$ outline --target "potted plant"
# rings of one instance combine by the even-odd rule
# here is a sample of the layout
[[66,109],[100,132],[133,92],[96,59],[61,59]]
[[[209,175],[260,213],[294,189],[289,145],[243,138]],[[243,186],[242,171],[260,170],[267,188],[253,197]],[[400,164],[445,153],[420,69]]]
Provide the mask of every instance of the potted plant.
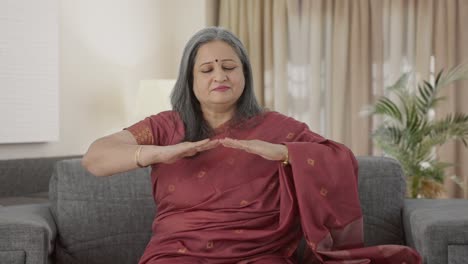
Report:
[[373,140],[384,153],[396,159],[401,163],[408,182],[408,195],[413,198],[433,198],[439,196],[443,191],[443,183],[445,176],[445,169],[453,165],[440,161],[436,155],[436,147],[440,146],[451,140],[459,140],[467,147],[468,131],[468,115],[461,113],[453,113],[441,118],[435,118],[435,111],[438,104],[445,99],[438,95],[442,88],[457,80],[468,79],[468,64],[452,68],[447,71],[442,70],[437,75],[433,83],[425,80],[416,84],[409,81],[414,73],[404,73],[395,84],[387,88],[385,95],[378,98],[375,104],[369,107],[366,112],[371,115],[376,115],[382,117],[382,122],[373,133]]

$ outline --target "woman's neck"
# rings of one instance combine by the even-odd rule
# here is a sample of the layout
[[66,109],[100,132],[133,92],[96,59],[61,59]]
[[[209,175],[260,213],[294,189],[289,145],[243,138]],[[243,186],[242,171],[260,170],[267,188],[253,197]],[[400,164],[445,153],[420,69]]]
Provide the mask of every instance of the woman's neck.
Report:
[[235,112],[235,108],[224,109],[202,108],[202,110],[204,118],[210,126],[210,127],[214,129],[225,123],[231,119],[234,116]]

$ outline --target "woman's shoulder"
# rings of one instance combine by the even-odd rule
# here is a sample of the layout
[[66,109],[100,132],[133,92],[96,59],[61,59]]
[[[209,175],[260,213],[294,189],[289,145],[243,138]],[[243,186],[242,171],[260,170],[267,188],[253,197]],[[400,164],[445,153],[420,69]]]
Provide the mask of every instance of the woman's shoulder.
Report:
[[152,121],[157,123],[161,123],[174,124],[174,125],[178,124],[182,121],[178,112],[171,110],[167,110],[169,111],[164,111],[157,114],[152,115],[148,117]]
[[273,134],[274,133],[284,137],[285,136],[288,141],[294,140],[295,141],[310,141],[321,142],[325,140],[324,137],[310,130],[309,126],[304,122],[298,120],[294,118],[275,111],[264,112],[264,119],[262,128],[265,133]]
[[286,115],[276,111],[264,110],[262,113],[253,118],[248,123],[252,125],[243,127],[245,127],[253,129],[248,132],[250,133],[258,133],[266,140],[275,140],[279,138],[284,138],[291,134],[297,134],[305,130],[309,130],[306,124]]
[[302,127],[306,126],[306,124],[297,120],[292,117],[286,115],[279,112],[270,110],[266,110],[262,115],[263,115],[264,122],[270,123],[282,126],[284,125],[296,127]]
[[170,110],[172,111],[164,111],[154,115],[148,117],[152,123],[153,133],[154,137],[159,139],[159,145],[169,145],[174,144],[179,142],[183,139],[184,133],[184,125],[182,120],[178,112]]

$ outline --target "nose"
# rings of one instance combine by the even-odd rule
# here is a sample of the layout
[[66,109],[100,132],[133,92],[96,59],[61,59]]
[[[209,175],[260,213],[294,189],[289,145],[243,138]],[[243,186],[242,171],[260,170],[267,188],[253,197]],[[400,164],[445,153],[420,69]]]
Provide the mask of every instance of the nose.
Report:
[[225,81],[227,80],[227,76],[225,72],[220,68],[216,69],[215,70],[215,74],[214,79],[216,82],[220,82],[220,83]]

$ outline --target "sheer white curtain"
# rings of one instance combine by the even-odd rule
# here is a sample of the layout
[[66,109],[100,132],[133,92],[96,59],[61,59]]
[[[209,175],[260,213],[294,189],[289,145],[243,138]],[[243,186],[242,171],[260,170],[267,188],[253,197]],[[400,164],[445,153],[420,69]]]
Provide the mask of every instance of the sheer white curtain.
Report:
[[311,129],[321,134],[325,134],[325,98],[326,94],[324,89],[326,77],[323,68],[324,57],[322,56],[323,44],[323,32],[325,31],[322,24],[323,19],[321,13],[317,16],[311,16],[311,7],[321,11],[321,1],[315,1],[313,2],[287,1],[288,21],[288,46],[287,81],[287,105],[285,113],[308,124]]
[[349,146],[357,154],[362,155],[369,154],[371,146],[370,131],[370,117],[360,117],[359,113],[362,107],[371,103],[372,92],[370,35],[371,31],[370,1],[366,0],[352,1],[328,1],[322,0],[300,1],[291,0],[287,2],[289,27],[288,98],[288,114],[309,124],[312,129],[334,140],[342,142]]

